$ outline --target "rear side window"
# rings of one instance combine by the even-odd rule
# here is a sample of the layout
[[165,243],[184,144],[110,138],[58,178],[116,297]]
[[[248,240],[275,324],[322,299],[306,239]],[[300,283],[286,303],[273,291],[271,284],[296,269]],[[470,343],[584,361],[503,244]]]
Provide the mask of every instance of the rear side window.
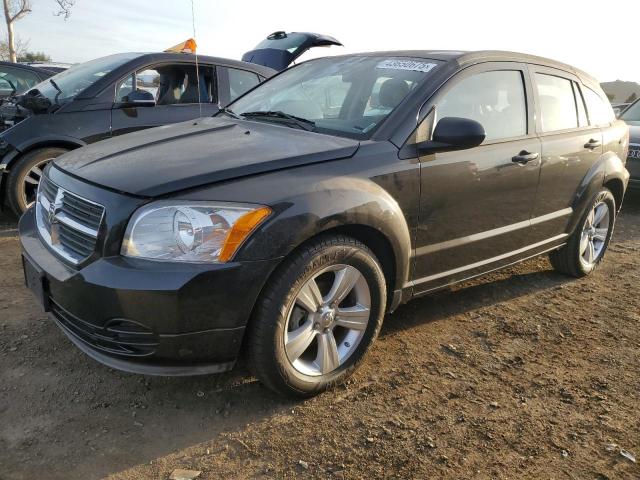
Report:
[[580,127],[584,127],[588,126],[588,121],[584,101],[578,85],[576,82],[572,82],[577,107],[578,115],[578,121]]
[[446,117],[460,117],[475,120],[482,124],[486,133],[486,141],[492,141],[527,135],[527,116],[524,85],[521,72],[505,70],[479,73],[463,79],[452,87],[437,104],[437,115],[439,119]]
[[229,101],[233,101],[240,96],[260,83],[259,77],[254,73],[242,70],[232,68],[228,68],[229,90]]
[[587,86],[583,90],[587,108],[590,124],[596,126],[609,124],[615,120],[615,115],[609,101],[604,99],[597,93]]
[[571,81],[564,78],[551,75],[536,73],[536,85],[538,96],[538,102],[542,131],[549,132],[578,128],[578,118],[576,106],[576,101]]

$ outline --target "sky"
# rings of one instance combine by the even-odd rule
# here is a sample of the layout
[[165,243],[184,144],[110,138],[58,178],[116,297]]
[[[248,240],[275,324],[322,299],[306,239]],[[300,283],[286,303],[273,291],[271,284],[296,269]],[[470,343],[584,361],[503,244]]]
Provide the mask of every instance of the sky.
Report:
[[[553,58],[580,68],[597,77],[600,81],[625,80],[640,82],[640,62],[637,57],[637,40],[628,29],[620,28],[624,18],[638,11],[638,0],[598,0],[476,1],[447,0],[443,1],[385,0],[323,0],[318,2],[282,0],[194,0],[196,37],[199,53],[237,59],[269,34],[277,30],[317,32],[333,36],[343,43],[344,47],[321,48],[303,55],[300,60],[321,56],[368,51],[404,49],[469,50],[497,49],[523,52]],[[69,20],[54,16],[55,0],[32,0],[32,13],[15,23],[15,32],[24,41],[29,40],[29,50],[46,52],[54,61],[75,63],[118,52],[135,51],[161,51],[193,36],[191,0],[77,0]]]

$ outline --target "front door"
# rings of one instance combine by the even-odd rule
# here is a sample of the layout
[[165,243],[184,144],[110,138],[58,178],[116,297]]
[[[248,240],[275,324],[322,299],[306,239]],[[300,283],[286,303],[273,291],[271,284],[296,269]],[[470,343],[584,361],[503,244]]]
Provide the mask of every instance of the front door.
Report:
[[[112,135],[119,135],[142,129],[180,122],[213,115],[218,111],[216,85],[213,66],[199,65],[198,71],[200,82],[196,80],[196,65],[189,64],[166,64],[146,67],[128,76],[117,85],[115,102],[112,111]],[[126,102],[126,98],[133,90],[133,85],[136,85],[136,90],[141,90],[151,93],[155,102],[147,106],[129,106]]]
[[[525,65],[514,63],[490,63],[467,68],[449,81],[426,108],[433,109],[424,121],[433,124],[443,117],[460,117],[473,119],[481,123],[486,131],[486,138],[482,145],[472,149],[426,155],[421,160],[421,195],[419,229],[416,238],[414,292],[421,293],[445,284],[465,278],[498,265],[528,249],[531,243],[529,238],[530,218],[537,190],[540,164],[540,144],[533,127],[533,114],[526,106],[531,105],[530,84]],[[423,129],[430,136],[431,125]]]

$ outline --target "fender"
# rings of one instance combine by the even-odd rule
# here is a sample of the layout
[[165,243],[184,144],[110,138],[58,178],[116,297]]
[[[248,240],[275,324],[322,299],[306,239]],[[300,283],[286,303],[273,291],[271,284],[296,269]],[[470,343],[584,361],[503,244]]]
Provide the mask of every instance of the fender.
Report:
[[39,148],[52,147],[67,147],[71,149],[79,148],[88,144],[87,143],[77,138],[63,135],[49,135],[28,139],[15,146],[0,159],[0,164],[5,166],[3,170],[9,170],[12,163],[18,158],[29,151]]
[[[341,177],[333,180],[325,180],[313,185],[313,190],[288,198],[285,202],[273,206],[276,214],[262,227],[259,235],[252,235],[238,254],[238,260],[255,260],[287,256],[295,249],[310,239],[324,232],[335,230],[361,230],[366,244],[367,235],[382,235],[393,253],[393,265],[395,273],[394,283],[390,286],[390,292],[404,288],[408,282],[412,242],[409,228],[402,210],[396,201],[384,188],[368,179]],[[390,260],[381,258],[381,263]]]
[[[575,227],[581,216],[587,203],[603,185],[607,184],[612,181],[620,181],[622,185],[622,191],[619,198],[623,197],[628,183],[629,175],[624,163],[615,152],[609,151],[602,155],[592,166],[582,180],[576,192],[572,206],[574,213],[569,226],[569,231],[573,232]],[[621,206],[621,203],[617,198],[618,204],[618,210]]]
[[34,149],[52,146],[53,147],[60,147],[67,146],[72,149],[78,148],[87,145],[87,143],[75,137],[64,135],[53,134],[49,135],[45,135],[32,139],[28,139],[14,147],[23,154]]
[[54,147],[58,147],[74,149],[84,146],[86,143],[74,137],[59,135],[50,135],[26,140],[17,146],[8,145],[7,151],[0,160],[0,210],[4,209],[4,204],[6,185],[5,177],[10,171],[13,165],[26,153],[37,148]]

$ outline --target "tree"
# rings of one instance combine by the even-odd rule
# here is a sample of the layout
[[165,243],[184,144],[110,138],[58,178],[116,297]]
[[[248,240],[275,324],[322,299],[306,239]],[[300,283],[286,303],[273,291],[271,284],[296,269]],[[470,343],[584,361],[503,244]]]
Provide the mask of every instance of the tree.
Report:
[[[14,49],[17,57],[19,58],[28,52],[29,46],[29,41],[24,41],[18,36],[16,36],[14,44]],[[5,61],[10,61],[9,45],[7,41],[0,41],[0,60]]]
[[9,57],[9,61],[16,62],[17,58],[14,39],[13,23],[31,12],[30,0],[3,0],[4,13],[7,29],[7,40]]
[[[5,20],[7,28],[7,40],[8,60],[12,62],[16,62],[18,57],[17,52],[16,43],[14,39],[14,34],[13,23],[31,12],[31,0],[2,0],[3,4]],[[65,21],[71,14],[71,10],[75,3],[75,0],[54,0],[59,9],[53,15],[64,17]]]
[[43,52],[31,52],[27,51],[21,54],[20,54],[18,50],[18,54],[17,58],[18,62],[30,63],[37,62],[51,62],[51,57]]
[[75,0],[55,0],[58,5],[59,9],[54,15],[59,16],[63,16],[65,20],[69,18],[71,14],[71,8],[75,5]]
[[625,103],[632,103],[637,99],[637,95],[636,92],[633,92],[625,101]]

